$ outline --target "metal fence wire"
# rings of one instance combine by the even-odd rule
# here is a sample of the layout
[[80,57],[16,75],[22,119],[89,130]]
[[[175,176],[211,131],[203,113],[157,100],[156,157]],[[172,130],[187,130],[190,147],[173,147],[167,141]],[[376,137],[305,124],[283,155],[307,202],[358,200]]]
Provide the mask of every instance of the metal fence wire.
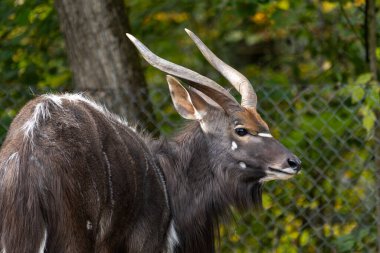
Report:
[[[259,100],[259,111],[270,127],[273,135],[292,151],[299,156],[303,163],[303,173],[288,181],[274,181],[265,184],[263,199],[264,210],[260,212],[248,211],[242,214],[234,211],[232,222],[220,225],[221,242],[218,249],[222,252],[375,252],[378,248],[377,242],[379,235],[377,228],[380,223],[380,217],[375,213],[380,209],[379,192],[380,179],[376,177],[376,157],[375,148],[380,142],[374,135],[365,131],[359,111],[362,106],[361,102],[353,104],[350,97],[330,85],[322,86],[293,86],[265,85],[257,88]],[[177,115],[172,105],[167,88],[153,88],[149,94],[155,111],[147,113],[155,117],[157,130],[167,136],[183,122]],[[0,143],[4,140],[6,132],[12,119],[23,104],[33,96],[16,90],[0,90]]]

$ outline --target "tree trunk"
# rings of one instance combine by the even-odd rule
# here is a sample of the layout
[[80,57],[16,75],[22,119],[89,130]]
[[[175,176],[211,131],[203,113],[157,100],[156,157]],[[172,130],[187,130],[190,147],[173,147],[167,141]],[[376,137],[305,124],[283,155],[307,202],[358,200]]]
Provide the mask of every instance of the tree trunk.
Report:
[[[365,29],[366,47],[366,51],[367,61],[369,64],[369,68],[373,78],[374,82],[377,83],[373,85],[380,85],[378,82],[377,70],[376,48],[377,44],[376,39],[376,11],[375,0],[366,0],[365,19]],[[376,203],[377,229],[377,252],[380,252],[380,120],[380,113],[379,109],[375,108],[376,117],[375,130],[375,152],[374,156],[375,158],[376,180],[376,190],[377,194]]]
[[75,86],[78,91],[83,91],[105,104],[111,111],[126,118],[130,122],[139,123],[150,132],[156,130],[154,123],[153,108],[148,96],[147,86],[141,68],[137,52],[125,35],[130,29],[129,22],[123,0],[56,0],[55,5],[59,18],[61,29],[64,35]]
[[365,17],[365,26],[366,56],[370,71],[373,75],[373,79],[377,82],[377,73],[378,69],[377,68],[376,49],[377,45],[376,40],[376,11],[375,0],[366,0]]
[[376,179],[376,191],[377,195],[376,202],[376,210],[377,230],[377,252],[380,253],[380,119],[380,112],[378,109],[376,112],[377,120],[375,126],[375,145],[374,143],[375,149],[375,153],[374,155],[375,159]]

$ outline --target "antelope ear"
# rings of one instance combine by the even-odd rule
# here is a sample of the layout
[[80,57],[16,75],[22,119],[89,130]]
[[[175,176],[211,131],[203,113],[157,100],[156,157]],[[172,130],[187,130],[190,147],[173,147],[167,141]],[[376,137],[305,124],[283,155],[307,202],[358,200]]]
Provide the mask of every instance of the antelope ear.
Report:
[[184,118],[192,120],[201,120],[207,114],[207,110],[209,106],[207,102],[200,96],[194,92],[186,90],[178,80],[172,76],[167,75],[167,81],[169,85],[169,88],[173,103],[178,113]]

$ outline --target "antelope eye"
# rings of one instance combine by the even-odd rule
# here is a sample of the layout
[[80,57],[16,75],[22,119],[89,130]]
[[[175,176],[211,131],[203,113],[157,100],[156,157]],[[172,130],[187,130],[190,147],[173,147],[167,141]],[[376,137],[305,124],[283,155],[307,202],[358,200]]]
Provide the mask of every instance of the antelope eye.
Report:
[[235,128],[235,133],[240,136],[244,136],[248,134],[249,133],[247,129],[239,127],[240,128]]

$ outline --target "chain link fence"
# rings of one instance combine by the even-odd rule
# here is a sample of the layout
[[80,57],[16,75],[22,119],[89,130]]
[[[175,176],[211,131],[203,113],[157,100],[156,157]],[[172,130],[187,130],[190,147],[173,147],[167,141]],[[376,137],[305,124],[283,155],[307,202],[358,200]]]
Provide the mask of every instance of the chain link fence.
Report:
[[[288,181],[280,181],[270,182],[265,185],[263,200],[264,210],[260,212],[248,211],[242,214],[234,211],[232,222],[220,225],[220,234],[221,238],[219,248],[221,252],[376,252],[378,248],[377,242],[379,235],[377,228],[380,223],[379,211],[380,207],[379,192],[380,178],[375,177],[380,169],[376,168],[375,161],[380,155],[375,153],[375,147],[380,145],[380,140],[365,130],[359,113],[362,103],[353,104],[350,97],[339,92],[339,89],[330,85],[322,86],[283,86],[269,85],[257,87],[259,102],[259,110],[264,120],[268,122],[273,135],[292,151],[299,156],[303,163],[303,170],[302,174]],[[157,129],[161,134],[168,135],[183,123],[172,106],[168,90],[164,88],[151,89],[149,96],[153,104],[154,112],[146,112],[155,118]],[[16,90],[0,90],[0,144],[4,140],[7,129],[12,119],[27,100],[33,97],[31,92]]]

